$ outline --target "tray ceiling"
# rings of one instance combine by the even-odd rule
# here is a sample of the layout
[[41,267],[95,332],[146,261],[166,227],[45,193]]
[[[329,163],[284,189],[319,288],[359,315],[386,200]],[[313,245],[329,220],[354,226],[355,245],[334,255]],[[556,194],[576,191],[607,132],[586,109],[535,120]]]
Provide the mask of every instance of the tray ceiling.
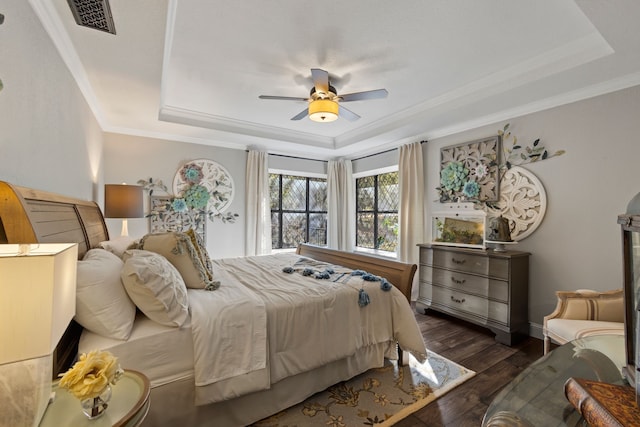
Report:
[[[403,143],[445,135],[608,92],[640,84],[640,34],[635,25],[640,19],[640,1],[616,0],[612,2],[559,0],[550,1],[476,0],[409,0],[396,2],[364,0],[311,2],[295,0],[213,2],[209,0],[110,0],[116,35],[78,26],[66,0],[29,0],[71,71],[104,131],[244,149],[255,145],[273,152],[321,158],[353,157],[387,149]],[[329,70],[332,85],[342,94],[386,87],[390,95],[384,99],[350,102],[347,107],[362,117],[354,123],[343,119],[328,123],[289,119],[305,108],[305,102],[260,100],[259,94],[307,97],[312,86],[311,67]]]

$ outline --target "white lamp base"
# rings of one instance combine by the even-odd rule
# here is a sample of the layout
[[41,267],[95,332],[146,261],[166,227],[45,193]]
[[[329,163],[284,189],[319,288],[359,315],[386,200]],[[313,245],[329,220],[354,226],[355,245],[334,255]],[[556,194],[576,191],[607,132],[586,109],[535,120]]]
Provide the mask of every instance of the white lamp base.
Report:
[[42,357],[0,365],[0,402],[2,402],[2,416],[0,416],[0,427],[31,426],[38,426],[45,412],[51,394],[52,378],[52,354]]
[[123,219],[122,221],[122,225],[121,236],[124,237],[128,236],[128,223],[127,219]]

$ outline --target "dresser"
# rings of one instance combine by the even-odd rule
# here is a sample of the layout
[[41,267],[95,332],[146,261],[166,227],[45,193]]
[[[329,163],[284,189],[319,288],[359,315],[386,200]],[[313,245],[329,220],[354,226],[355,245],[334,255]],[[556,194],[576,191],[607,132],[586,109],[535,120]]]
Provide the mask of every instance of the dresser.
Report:
[[488,328],[495,333],[498,342],[511,346],[519,335],[528,335],[528,286],[529,252],[511,251],[498,252],[491,250],[471,249],[447,246],[420,244],[419,293],[415,308],[436,310]]

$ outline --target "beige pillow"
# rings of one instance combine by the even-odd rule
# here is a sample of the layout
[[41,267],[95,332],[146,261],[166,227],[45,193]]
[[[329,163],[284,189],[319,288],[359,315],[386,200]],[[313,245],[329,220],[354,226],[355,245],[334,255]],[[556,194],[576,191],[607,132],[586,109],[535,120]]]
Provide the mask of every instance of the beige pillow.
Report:
[[82,260],[78,261],[77,268],[76,309],[75,320],[87,330],[106,337],[123,340],[129,339],[135,318],[136,309],[134,304],[130,299],[122,283],[120,276],[123,265],[123,261],[114,254],[103,249],[96,248],[88,251]]
[[176,268],[162,256],[156,253],[142,250],[127,250],[124,255],[124,265],[121,275],[124,286],[130,298],[134,301],[136,305],[149,319],[166,326],[182,326],[188,317],[188,298],[185,284]]
[[200,235],[192,229],[188,229],[185,233],[190,239],[196,250],[201,262],[205,269],[209,279],[213,280],[214,276],[213,272],[212,263],[207,250],[204,242]]
[[145,250],[154,252],[163,256],[176,267],[188,288],[213,290],[219,288],[219,283],[210,278],[205,267],[202,262],[189,236],[184,233],[178,232],[165,232],[165,233],[146,234],[140,241],[139,248]]

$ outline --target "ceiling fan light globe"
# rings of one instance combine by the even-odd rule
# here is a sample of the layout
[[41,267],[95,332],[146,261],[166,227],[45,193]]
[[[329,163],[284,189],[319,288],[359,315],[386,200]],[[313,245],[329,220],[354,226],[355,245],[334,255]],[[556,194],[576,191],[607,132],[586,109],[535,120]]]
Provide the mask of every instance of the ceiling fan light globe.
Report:
[[330,122],[334,121],[338,118],[339,106],[337,102],[331,100],[323,99],[319,99],[311,102],[308,109],[309,117],[312,121],[321,122]]

